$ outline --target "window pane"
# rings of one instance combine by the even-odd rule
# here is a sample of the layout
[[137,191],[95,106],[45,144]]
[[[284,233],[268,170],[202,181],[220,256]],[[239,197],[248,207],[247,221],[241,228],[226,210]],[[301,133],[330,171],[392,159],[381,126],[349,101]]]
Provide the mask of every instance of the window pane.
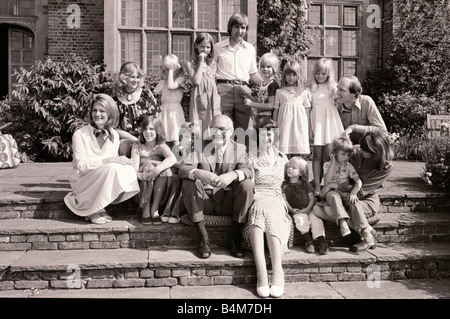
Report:
[[121,3],[121,25],[124,26],[141,26],[141,0],[122,0]]
[[32,38],[32,37],[26,34],[24,34],[23,43],[23,48],[31,48],[33,47]]
[[323,44],[322,30],[317,28],[313,29],[309,29],[310,36],[313,41],[312,45],[310,48],[310,54],[313,55],[321,55],[322,53],[322,46],[323,48],[322,42]]
[[308,57],[307,64],[307,74],[308,84],[312,82],[310,81],[313,81],[314,76],[313,72],[313,68],[315,64],[318,60],[319,59],[309,58]]
[[356,26],[357,24],[357,12],[356,7],[344,7],[344,26]]
[[333,68],[335,73],[336,79],[337,81],[340,77],[340,71],[339,64],[340,64],[338,60],[333,60]]
[[356,56],[357,52],[356,51],[356,42],[357,32],[355,31],[343,31],[342,46],[342,55],[345,56]]
[[158,73],[163,57],[167,55],[167,33],[147,33],[147,72],[152,74]]
[[21,61],[20,55],[20,51],[13,51],[12,49],[11,54],[11,62],[14,63],[20,63]]
[[141,66],[141,34],[134,32],[121,32],[121,63],[130,62],[134,62]]
[[330,56],[338,56],[339,54],[339,30],[326,29],[325,34],[326,43],[325,48],[325,55]]
[[165,0],[147,0],[147,26],[150,27],[167,27],[167,1]]
[[23,33],[21,32],[12,32],[11,35],[12,38],[11,41],[12,48],[22,48],[23,46]]
[[227,30],[228,21],[231,16],[235,13],[241,12],[240,1],[241,0],[223,0],[222,3],[222,9],[221,26],[221,30]]
[[172,44],[172,48],[173,54],[177,56],[180,62],[184,62],[190,60],[191,50],[191,36],[189,35],[173,35]]
[[217,28],[216,23],[216,0],[198,0],[198,28],[203,29],[215,29]]
[[355,75],[356,77],[356,70],[357,72],[356,65],[356,61],[344,61],[343,64],[343,70],[344,76],[351,76]]
[[173,0],[173,11],[172,15],[173,19],[173,27],[188,28],[192,28],[192,0]]
[[310,9],[308,11],[308,21],[313,24],[318,25],[319,25],[323,24],[322,19],[321,5],[311,5]]
[[14,5],[15,1],[13,0],[3,0],[5,1],[0,1],[0,15],[5,16],[12,16],[14,13]]
[[327,5],[326,8],[326,25],[339,25],[339,15],[340,7],[335,5]]
[[33,62],[33,53],[30,51],[24,51],[23,54],[23,63],[26,64],[32,64]]
[[20,0],[20,7],[19,14],[22,16],[29,16],[34,14],[34,9],[35,1],[33,0]]

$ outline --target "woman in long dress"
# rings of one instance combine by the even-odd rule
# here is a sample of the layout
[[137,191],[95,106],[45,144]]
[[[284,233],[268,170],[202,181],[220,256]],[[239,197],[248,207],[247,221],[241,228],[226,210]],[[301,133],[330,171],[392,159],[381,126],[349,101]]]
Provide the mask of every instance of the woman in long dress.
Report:
[[[259,146],[258,150],[250,152],[249,159],[254,168],[255,198],[254,203],[249,212],[248,223],[250,227],[250,241],[257,270],[257,294],[262,297],[280,297],[284,292],[284,273],[282,267],[282,254],[288,252],[288,244],[293,224],[282,196],[281,187],[284,177],[285,166],[288,161],[286,155],[277,150],[273,145],[276,135],[276,124],[272,119],[262,118],[258,128]],[[264,247],[264,235],[265,233],[270,253],[273,274],[270,288],[268,278]]]
[[76,131],[73,136],[72,141],[74,171],[70,177],[72,191],[65,196],[64,201],[68,208],[77,215],[85,217],[95,224],[109,223],[112,219],[105,211],[106,206],[124,201],[139,193],[139,187],[135,170],[132,161],[125,156],[118,156],[120,142],[118,133],[113,128],[118,125],[119,113],[116,103],[109,95],[99,94],[94,97],[88,116],[89,123]]

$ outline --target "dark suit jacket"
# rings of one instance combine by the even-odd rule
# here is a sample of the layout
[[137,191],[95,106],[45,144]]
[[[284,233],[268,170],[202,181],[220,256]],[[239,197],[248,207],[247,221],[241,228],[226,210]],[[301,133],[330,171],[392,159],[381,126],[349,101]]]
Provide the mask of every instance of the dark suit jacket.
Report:
[[[239,144],[233,141],[229,141],[224,153],[223,160],[219,175],[236,170],[242,171],[247,179],[253,179],[253,171],[251,165],[248,160],[248,156],[245,145]],[[200,169],[215,173],[215,159],[214,155],[208,154],[207,148],[204,149],[207,151],[200,154],[196,154],[195,159],[190,158],[185,160],[181,165],[178,173],[181,178],[188,178],[189,172],[195,169]]]

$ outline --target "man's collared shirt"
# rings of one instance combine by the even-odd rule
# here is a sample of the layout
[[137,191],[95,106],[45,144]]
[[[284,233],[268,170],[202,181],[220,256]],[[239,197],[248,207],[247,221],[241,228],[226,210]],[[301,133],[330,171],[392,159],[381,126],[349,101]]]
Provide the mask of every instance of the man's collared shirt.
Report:
[[352,125],[364,126],[365,128],[364,132],[358,132],[358,136],[352,137],[352,142],[356,143],[354,142],[361,136],[365,133],[369,131],[373,131],[374,127],[386,132],[387,131],[386,126],[378,109],[375,103],[372,98],[366,95],[361,95],[356,101],[354,105],[349,108],[342,104],[338,105],[338,109],[342,122],[344,129]]
[[253,45],[245,41],[244,41],[235,49],[231,49],[229,39],[222,40],[224,41],[216,43],[214,48],[215,54],[215,60],[217,67],[216,78],[224,80],[238,80],[248,82],[250,78],[250,74],[258,73],[258,68],[256,62],[256,51]]

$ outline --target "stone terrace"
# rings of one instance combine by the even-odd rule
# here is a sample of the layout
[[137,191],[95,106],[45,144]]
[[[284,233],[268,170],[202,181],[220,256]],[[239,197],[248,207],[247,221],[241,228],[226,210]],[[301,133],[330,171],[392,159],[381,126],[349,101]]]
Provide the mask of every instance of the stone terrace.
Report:
[[[70,189],[68,180],[71,170],[71,163],[34,163],[21,165],[16,169],[0,170],[0,290],[27,289],[66,289],[74,267],[80,270],[81,280],[80,288],[103,288],[197,286],[244,284],[256,282],[255,268],[251,252],[243,259],[231,257],[223,247],[228,227],[209,228],[212,245],[212,257],[204,261],[194,256],[197,235],[193,227],[184,224],[155,226],[140,225],[135,204],[131,201],[107,209],[114,218],[114,222],[106,225],[93,225],[74,215],[64,206],[62,199]],[[382,280],[425,278],[447,278],[450,271],[450,206],[448,195],[423,184],[419,175],[423,168],[423,163],[395,161],[395,170],[381,191],[383,206],[380,216],[381,220],[374,226],[378,233],[379,243],[377,249],[361,253],[352,253],[347,248],[350,242],[356,238],[354,233],[343,241],[336,226],[327,224],[327,234],[331,246],[329,255],[305,254],[299,232],[295,232],[295,244],[289,253],[282,258],[287,282],[310,281],[360,281],[369,278],[373,269],[377,270]]]

